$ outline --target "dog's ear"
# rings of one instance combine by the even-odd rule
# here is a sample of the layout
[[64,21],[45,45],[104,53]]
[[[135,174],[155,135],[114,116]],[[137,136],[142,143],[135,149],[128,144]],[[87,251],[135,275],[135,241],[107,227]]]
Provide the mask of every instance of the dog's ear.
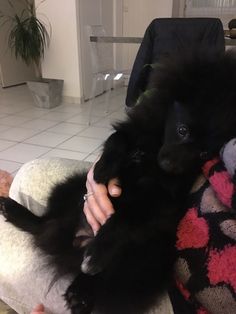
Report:
[[99,160],[96,164],[94,170],[94,178],[96,182],[100,183],[107,184],[110,179],[118,177],[121,164],[126,156],[129,147],[127,138],[125,137],[124,133],[120,132],[121,131],[117,131],[111,135],[107,140],[104,145],[103,152]]

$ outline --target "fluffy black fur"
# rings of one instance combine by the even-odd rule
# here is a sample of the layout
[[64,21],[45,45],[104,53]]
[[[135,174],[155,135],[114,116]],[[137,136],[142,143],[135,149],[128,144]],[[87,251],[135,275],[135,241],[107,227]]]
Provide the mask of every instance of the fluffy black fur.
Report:
[[[217,154],[224,143],[236,135],[236,59],[234,55],[227,54],[221,57],[187,58],[183,61],[158,67],[153,75],[149,88],[154,88],[154,93],[144,96],[140,104],[130,113],[126,120],[114,126],[115,131],[105,143],[102,156],[95,166],[94,175],[97,182],[107,184],[110,178],[118,177],[122,187],[121,197],[111,199],[116,211],[94,238],[83,214],[83,196],[86,192],[85,183],[87,174],[77,174],[55,187],[48,201],[48,213],[41,218],[35,216],[25,208],[10,199],[1,198],[1,210],[7,220],[19,228],[32,234],[36,245],[46,253],[55,267],[59,276],[69,272],[77,276],[66,292],[65,296],[72,313],[84,314],[91,313],[93,309],[102,314],[136,314],[143,313],[151,307],[165,288],[171,283],[172,271],[175,255],[175,237],[177,224],[185,209],[187,196],[193,182],[199,173],[204,160],[211,158]],[[79,229],[81,234],[75,236]]]

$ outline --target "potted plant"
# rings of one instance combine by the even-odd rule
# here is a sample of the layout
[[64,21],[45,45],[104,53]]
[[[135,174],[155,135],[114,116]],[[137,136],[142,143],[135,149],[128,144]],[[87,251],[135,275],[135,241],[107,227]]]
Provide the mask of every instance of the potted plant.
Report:
[[[62,94],[63,80],[42,78],[41,61],[44,57],[45,49],[49,47],[50,40],[50,36],[44,23],[37,18],[35,5],[33,0],[20,0],[24,6],[20,13],[17,13],[11,0],[7,0],[12,12],[11,16],[0,11],[0,18],[4,24],[7,23],[10,25],[8,36],[8,46],[14,54],[16,58],[20,58],[28,65],[33,64],[37,79],[33,81],[26,82],[32,94],[36,105],[42,108],[53,108],[61,103]],[[51,34],[51,27],[49,23],[50,32]],[[44,2],[46,0],[42,0],[40,3]]]

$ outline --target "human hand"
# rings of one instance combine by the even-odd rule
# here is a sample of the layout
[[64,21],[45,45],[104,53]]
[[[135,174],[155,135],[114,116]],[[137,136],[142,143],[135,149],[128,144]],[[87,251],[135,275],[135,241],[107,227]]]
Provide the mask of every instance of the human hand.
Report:
[[32,310],[31,314],[45,314],[44,307],[44,305],[43,304],[39,304]]
[[88,196],[84,204],[84,211],[86,218],[92,229],[95,235],[99,229],[114,212],[113,205],[108,197],[108,193],[113,197],[118,197],[121,193],[121,188],[119,185],[118,179],[111,179],[109,182],[107,188],[105,185],[96,183],[93,176],[95,163],[89,171],[87,176],[87,180],[86,184]]

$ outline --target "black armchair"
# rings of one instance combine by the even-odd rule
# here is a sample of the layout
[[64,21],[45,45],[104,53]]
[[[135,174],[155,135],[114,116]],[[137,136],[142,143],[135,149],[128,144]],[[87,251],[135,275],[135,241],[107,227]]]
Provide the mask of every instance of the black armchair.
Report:
[[126,99],[126,106],[131,107],[135,105],[138,98],[146,88],[151,69],[149,65],[158,62],[165,57],[169,57],[189,51],[199,49],[203,50],[206,49],[211,50],[216,54],[220,54],[224,53],[225,49],[224,32],[222,22],[217,18],[157,18],[152,21],[146,30],[145,34],[135,60],[129,81]]

